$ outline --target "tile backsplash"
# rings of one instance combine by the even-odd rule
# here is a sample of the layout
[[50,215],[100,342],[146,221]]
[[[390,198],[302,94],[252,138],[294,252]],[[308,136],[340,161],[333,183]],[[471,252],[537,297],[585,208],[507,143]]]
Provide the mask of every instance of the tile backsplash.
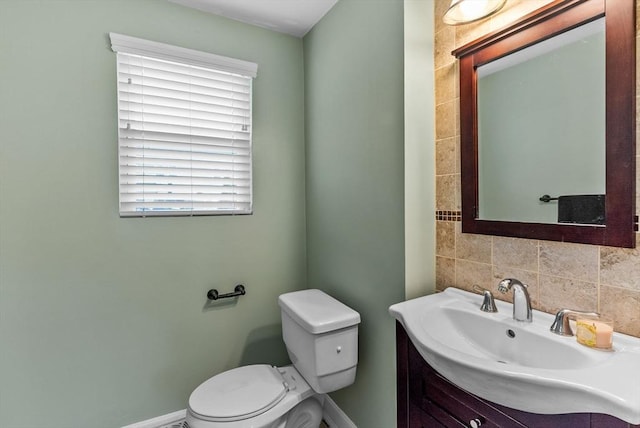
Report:
[[[495,16],[475,23],[454,27],[443,25],[441,18],[451,0],[435,0],[435,42],[436,160],[436,209],[438,214],[436,224],[436,286],[439,291],[451,286],[468,290],[475,284],[492,290],[497,298],[509,299],[511,295],[503,295],[497,292],[497,284],[502,278],[514,277],[529,285],[533,307],[551,314],[562,308],[597,311],[614,319],[616,331],[640,337],[640,248],[629,249],[461,233],[461,223],[455,214],[461,209],[459,104],[458,73],[457,62],[450,52],[455,48],[501,27],[551,1],[549,0],[508,0],[503,10]],[[637,179],[636,205],[640,208],[640,184]],[[636,165],[640,171],[640,164],[636,156]],[[640,83],[635,94],[640,95]]]

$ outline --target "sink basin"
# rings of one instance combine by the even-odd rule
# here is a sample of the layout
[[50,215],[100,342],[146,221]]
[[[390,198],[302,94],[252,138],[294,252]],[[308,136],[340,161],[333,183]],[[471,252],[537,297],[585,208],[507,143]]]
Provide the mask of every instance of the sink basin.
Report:
[[461,352],[492,360],[499,363],[537,368],[558,369],[574,369],[590,367],[612,357],[614,352],[595,351],[583,346],[575,346],[574,341],[568,341],[559,337],[553,337],[547,327],[540,335],[537,328],[528,328],[528,325],[518,322],[513,322],[505,315],[484,316],[472,306],[472,312],[465,308],[455,307],[443,307],[442,312],[436,311],[423,315],[423,326],[446,323],[440,332],[428,332],[437,340]]
[[534,310],[532,324],[512,320],[512,304],[496,301],[498,313],[487,313],[480,311],[482,296],[453,288],[449,288],[443,292],[392,305],[389,309],[392,316],[402,323],[411,341],[427,363],[452,382],[465,390],[490,401],[516,409],[540,414],[583,413],[602,413],[614,416],[632,424],[640,424],[640,339],[614,332],[614,349],[609,351],[593,349],[578,344],[574,337],[559,336],[548,331],[554,319],[552,315]]

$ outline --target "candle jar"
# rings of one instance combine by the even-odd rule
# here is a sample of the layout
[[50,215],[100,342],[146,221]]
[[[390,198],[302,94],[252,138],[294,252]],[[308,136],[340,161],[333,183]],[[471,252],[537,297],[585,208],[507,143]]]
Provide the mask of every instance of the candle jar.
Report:
[[613,342],[613,320],[605,317],[592,317],[582,316],[576,319],[576,340],[583,345],[600,349],[611,349]]

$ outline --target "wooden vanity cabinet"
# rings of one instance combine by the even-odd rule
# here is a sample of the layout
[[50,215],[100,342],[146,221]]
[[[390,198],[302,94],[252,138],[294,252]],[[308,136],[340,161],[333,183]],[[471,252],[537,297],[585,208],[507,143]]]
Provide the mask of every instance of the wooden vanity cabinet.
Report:
[[525,412],[498,405],[475,396],[459,388],[447,380],[426,363],[411,342],[401,324],[397,321],[396,328],[397,373],[397,428],[479,427],[489,428],[640,428],[640,425],[632,425],[608,415],[584,413],[574,414],[544,415]]

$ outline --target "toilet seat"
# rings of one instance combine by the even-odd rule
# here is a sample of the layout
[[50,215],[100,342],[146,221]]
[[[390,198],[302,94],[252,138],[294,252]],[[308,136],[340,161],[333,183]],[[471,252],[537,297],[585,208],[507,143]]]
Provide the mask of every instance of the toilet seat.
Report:
[[[287,413],[299,404],[316,394],[305,380],[293,366],[286,366],[277,368],[267,365],[260,365],[258,369],[247,366],[234,369],[230,372],[239,372],[251,385],[245,384],[241,392],[236,393],[233,402],[246,403],[246,408],[233,410],[224,408],[227,404],[223,403],[219,397],[225,398],[228,393],[220,390],[214,391],[210,384],[205,389],[204,385],[209,383],[213,378],[206,381],[191,394],[187,410],[186,425],[191,428],[265,428],[284,427],[288,418]],[[270,400],[266,395],[257,399],[252,395],[259,394],[251,391],[254,379],[259,379],[262,389],[265,381],[277,391],[285,390],[283,397],[279,398],[279,392]],[[229,418],[220,417],[220,410],[224,410],[226,415],[239,413]],[[214,378],[223,379],[227,377],[229,372],[214,376]],[[221,385],[224,389],[226,382],[222,381]],[[275,377],[278,382],[271,383]],[[266,371],[269,374],[262,377]],[[232,378],[237,375],[233,373]],[[320,397],[318,401],[323,402]]]
[[252,418],[265,412],[277,405],[287,394],[289,387],[279,370],[269,365],[250,365],[236,368],[219,374],[206,381],[193,391],[189,399],[189,410],[200,419],[215,422],[229,422]]

